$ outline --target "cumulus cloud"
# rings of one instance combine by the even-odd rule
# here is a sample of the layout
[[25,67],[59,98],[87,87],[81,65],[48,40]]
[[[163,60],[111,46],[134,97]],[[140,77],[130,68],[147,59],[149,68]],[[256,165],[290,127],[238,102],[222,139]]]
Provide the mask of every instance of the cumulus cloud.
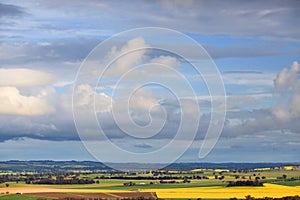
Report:
[[42,97],[36,96],[23,96],[17,88],[13,87],[0,87],[0,114],[11,115],[40,115],[54,112],[55,108],[48,104],[47,100]]
[[[117,77],[121,80],[126,80],[126,83],[133,82],[133,85],[138,83],[142,80],[147,80],[147,78],[151,78],[153,81],[160,80],[162,75],[166,79],[171,73],[171,69],[178,69],[182,64],[178,58],[174,56],[166,55],[150,55],[154,51],[148,43],[142,37],[138,37],[132,39],[121,45],[117,45],[112,47],[105,57],[105,62],[109,63],[114,62],[108,66],[103,66],[101,61],[97,62],[92,59],[86,61],[85,65],[96,72],[93,74],[99,75],[99,69],[104,70],[103,77],[108,78],[115,78]],[[162,73],[162,69],[164,71],[170,73]],[[95,57],[94,54],[91,58]]]
[[78,108],[83,108],[94,109],[94,104],[96,109],[95,111],[98,112],[107,112],[111,111],[112,99],[112,98],[104,93],[101,93],[97,94],[96,92],[90,85],[86,84],[81,84],[83,85],[79,85],[74,95],[79,96],[78,100],[74,106]]
[[142,62],[144,57],[145,57],[146,48],[150,46],[146,43],[144,39],[140,37],[141,38],[135,38],[130,40],[123,46],[119,49],[115,46],[110,50],[112,51],[108,53],[108,60],[117,59],[114,64],[110,67],[108,68],[107,73],[109,75],[119,75],[129,71],[132,68],[136,66]]
[[50,103],[51,97],[54,93],[53,89],[49,90],[47,89],[48,85],[54,83],[55,79],[53,75],[42,71],[22,68],[0,68],[0,97],[1,101],[0,110],[0,114],[5,115],[23,115],[27,116],[42,115],[52,113],[56,110],[52,101]]
[[294,61],[290,69],[286,68],[282,69],[277,75],[276,79],[274,81],[275,88],[278,90],[291,90],[296,93],[299,88],[300,85],[299,80],[300,69],[299,64],[297,61]]
[[[141,136],[150,135],[161,131],[164,126],[167,113],[171,118],[177,108],[173,108],[166,111],[164,106],[160,101],[168,96],[163,92],[164,88],[158,89],[156,85],[146,85],[152,82],[164,83],[167,85],[168,81],[172,84],[177,80],[178,82],[178,76],[174,78],[169,76],[170,71],[174,71],[182,65],[176,57],[169,56],[150,56],[147,52],[151,47],[142,37],[137,37],[125,42],[117,41],[115,46],[101,59],[95,54],[89,54],[91,59],[87,59],[84,64],[85,66],[82,70],[75,83],[74,97],[75,115],[76,126],[83,129],[90,129],[86,134],[88,140],[97,134],[97,126],[93,130],[93,125],[87,126],[91,121],[85,123],[83,119],[79,119],[84,115],[81,113],[86,113],[85,117],[89,116],[93,117],[96,111],[100,123],[104,131],[108,133],[108,137],[112,138],[116,137],[121,138],[126,136],[122,135],[122,131]],[[93,81],[99,79],[99,73],[106,68],[105,63],[108,63],[116,59],[104,72],[102,79],[95,85]],[[165,132],[174,133],[170,128],[174,125],[170,123]],[[98,53],[96,48],[94,52]],[[166,80],[168,77],[172,80]],[[95,108],[94,105],[94,97],[95,99]]]
[[277,105],[273,108],[272,109],[272,113],[280,120],[284,122],[295,119],[300,117],[300,83],[299,78],[300,70],[299,63],[295,61],[292,65],[290,69],[286,68],[285,68],[279,72],[275,80],[274,81],[275,89],[279,91],[282,95],[282,92],[289,96],[289,98],[288,102],[284,102]]
[[51,74],[36,70],[26,69],[22,68],[18,68],[10,69],[0,68],[0,86],[24,87],[39,86],[48,84],[53,82],[54,78]]

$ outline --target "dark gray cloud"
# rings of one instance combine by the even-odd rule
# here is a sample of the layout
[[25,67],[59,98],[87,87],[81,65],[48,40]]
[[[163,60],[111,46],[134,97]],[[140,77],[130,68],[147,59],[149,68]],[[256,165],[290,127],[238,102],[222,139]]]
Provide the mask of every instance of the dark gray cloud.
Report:
[[3,17],[18,17],[23,16],[27,14],[24,9],[23,7],[22,9],[22,7],[10,4],[6,4],[0,3],[0,18]]
[[[222,133],[222,137],[235,137],[246,136],[253,137],[261,134],[266,131],[273,132],[285,130],[292,133],[299,134],[300,130],[300,126],[298,122],[300,120],[300,116],[292,120],[283,122],[272,114],[272,108],[269,109],[256,109],[249,111],[244,110],[232,112],[227,112],[227,123],[224,128]],[[236,123],[237,120],[240,123]]]
[[[6,52],[0,59],[2,65],[8,64],[12,64],[17,65],[21,64],[23,65],[28,63],[39,62],[47,63],[52,62],[60,62],[69,61],[73,62],[78,61],[82,61],[89,53],[95,46],[101,42],[101,40],[93,39],[88,39],[78,38],[74,37],[76,38],[63,39],[49,42],[47,41],[37,43],[19,44],[10,44],[4,43],[0,44],[1,48],[6,50]],[[11,59],[13,55],[14,59]]]
[[300,13],[298,11],[300,7],[300,2],[293,0],[283,2],[278,0],[274,1],[250,1],[246,2],[237,0],[233,0],[229,1],[225,1],[221,2],[217,1],[193,1],[184,8],[179,2],[177,6],[170,6],[170,1],[166,1],[169,3],[164,8],[169,11],[170,16],[169,21],[175,26],[182,25],[181,28],[192,32],[212,34],[228,34],[238,36],[243,36],[269,38],[294,39],[299,40],[298,32],[300,27],[296,27],[296,19],[300,17]]
[[213,45],[205,45],[204,43],[203,47],[207,50],[211,57],[215,59],[222,58],[237,57],[241,58],[245,57],[261,57],[272,56],[276,56],[284,54],[284,53],[277,49],[272,49],[262,44],[258,45],[251,45],[247,44],[239,45],[230,45],[223,47],[221,47]]
[[[206,34],[228,34],[236,36],[289,39],[295,40],[299,40],[299,27],[296,26],[299,15],[300,2],[293,0],[283,2],[279,0],[273,1],[248,1],[246,2],[238,0],[224,1],[220,2],[215,0],[211,1],[194,1],[177,2],[165,0],[167,1],[156,1],[156,3],[150,3],[142,0],[139,4],[143,4],[144,12],[140,12],[139,18],[135,18],[134,13],[128,16],[132,19],[131,24],[147,25],[154,26],[162,26],[188,32]],[[134,8],[133,4],[132,6],[127,6],[129,10]],[[153,14],[146,11],[153,10]]]
[[1,127],[0,134],[0,141],[2,142],[7,140],[24,138],[28,138],[44,140],[59,141],[79,140],[78,134],[77,134],[74,123],[71,116],[67,117],[65,113],[63,116],[62,115],[47,116],[25,117],[21,116],[17,116],[1,115],[0,118]]
[[143,144],[138,144],[134,145],[135,147],[140,148],[148,149],[149,148],[154,148],[152,146],[148,144],[142,143]]
[[[126,29],[148,26],[155,26],[169,28],[184,32],[200,34],[229,35],[236,37],[249,37],[286,40],[299,40],[300,27],[297,26],[300,15],[299,11],[300,7],[300,2],[296,0],[288,0],[283,2],[279,0],[268,0],[263,2],[258,0],[245,2],[240,0],[220,1],[215,0],[211,1],[198,1],[190,0],[182,2],[178,1],[161,0],[153,1],[138,1],[131,5],[126,1],[98,1],[90,0],[85,2],[75,1],[47,1],[40,4],[36,4],[30,1],[23,2],[21,5],[32,10],[39,10],[29,21],[42,18],[42,23],[28,26],[28,31],[40,31],[39,34],[45,33],[50,30],[67,30],[59,34],[63,36],[75,30],[74,34],[80,33],[85,34],[88,29],[101,30],[111,30],[115,33]],[[11,7],[17,12],[21,12],[20,8]],[[255,52],[249,50],[249,53],[255,54]],[[41,31],[42,24],[44,26]]]

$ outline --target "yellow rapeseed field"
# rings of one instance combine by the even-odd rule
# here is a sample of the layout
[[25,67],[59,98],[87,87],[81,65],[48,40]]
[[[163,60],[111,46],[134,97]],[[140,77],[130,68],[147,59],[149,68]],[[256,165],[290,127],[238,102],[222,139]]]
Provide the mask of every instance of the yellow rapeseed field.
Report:
[[156,189],[142,190],[148,192],[156,192],[159,198],[199,198],[197,197],[206,198],[230,198],[232,197],[243,198],[248,195],[259,198],[264,197],[278,197],[289,196],[300,195],[300,186],[293,187],[291,186],[284,186],[273,184],[265,184],[265,187],[227,187],[229,188],[219,186],[213,187],[187,188],[162,189]]
[[284,169],[287,170],[293,170],[294,167],[292,166],[284,166]]
[[258,171],[268,171],[272,169],[270,168],[256,168],[253,170]]

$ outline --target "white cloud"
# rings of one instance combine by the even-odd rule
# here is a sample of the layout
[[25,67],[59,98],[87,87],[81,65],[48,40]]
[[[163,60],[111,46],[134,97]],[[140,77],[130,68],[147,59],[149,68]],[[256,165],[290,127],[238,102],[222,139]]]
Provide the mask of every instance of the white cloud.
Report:
[[38,96],[23,96],[17,88],[13,87],[0,87],[0,114],[13,115],[41,115],[54,112],[55,108],[49,105],[46,99],[43,98],[44,94],[42,94]]
[[272,108],[271,110],[272,112],[280,121],[285,122],[290,121],[296,118],[299,118],[300,116],[300,94],[292,94],[292,95],[289,101],[285,104],[279,104]]
[[181,64],[177,58],[169,56],[160,56],[155,58],[154,58],[149,62],[154,63],[156,63],[161,64],[165,66],[173,68],[177,68],[180,67]]
[[282,69],[277,75],[276,79],[274,80],[274,84],[276,89],[281,90],[291,89],[294,91],[298,90],[300,85],[299,82],[298,78],[300,70],[299,63],[295,61],[294,61],[292,65],[290,70],[287,68]]
[[[28,69],[24,68],[16,68],[12,69],[0,68],[0,97],[1,101],[0,110],[0,114],[13,115],[24,115],[28,116],[35,115],[41,115],[54,112],[55,110],[54,106],[49,104],[50,97],[54,94],[53,87],[50,92],[45,86],[54,82],[54,76],[50,74],[41,71]],[[22,90],[19,89],[22,88]]]
[[[155,97],[155,93],[154,95],[151,91],[144,88],[139,88],[139,90],[131,96],[129,97],[128,102],[130,106],[130,108],[149,111],[159,104],[156,98]],[[124,106],[125,108],[125,105]]]
[[[151,46],[145,42],[144,38],[139,37],[130,40],[124,45],[118,49],[116,46],[113,47],[106,57],[108,61],[112,61],[116,59],[112,65],[108,67],[104,75],[109,77],[116,76],[121,76],[127,73],[139,73],[140,75],[137,74],[136,79],[140,79],[141,73],[144,73],[141,75],[145,76],[149,75],[148,73],[157,75],[161,74],[159,70],[155,73],[157,71],[151,70],[146,70],[149,68],[135,69],[135,72],[131,70],[138,66],[142,64],[147,64],[151,63],[156,64],[160,64],[170,68],[176,68],[180,67],[181,63],[177,58],[170,56],[161,56],[150,59],[147,57],[146,53]],[[151,66],[146,66],[151,68]],[[165,76],[167,74],[162,74]],[[98,66],[99,68],[99,63]]]
[[24,87],[39,86],[48,84],[53,82],[54,78],[51,74],[35,70],[21,68],[9,69],[1,68],[0,71],[0,86]]

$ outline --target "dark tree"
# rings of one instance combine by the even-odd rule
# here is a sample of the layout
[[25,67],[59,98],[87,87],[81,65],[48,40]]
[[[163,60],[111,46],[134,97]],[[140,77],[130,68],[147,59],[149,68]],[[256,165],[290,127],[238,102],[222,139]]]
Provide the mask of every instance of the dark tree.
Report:
[[282,178],[285,179],[287,178],[287,175],[284,174],[283,176],[282,174]]

